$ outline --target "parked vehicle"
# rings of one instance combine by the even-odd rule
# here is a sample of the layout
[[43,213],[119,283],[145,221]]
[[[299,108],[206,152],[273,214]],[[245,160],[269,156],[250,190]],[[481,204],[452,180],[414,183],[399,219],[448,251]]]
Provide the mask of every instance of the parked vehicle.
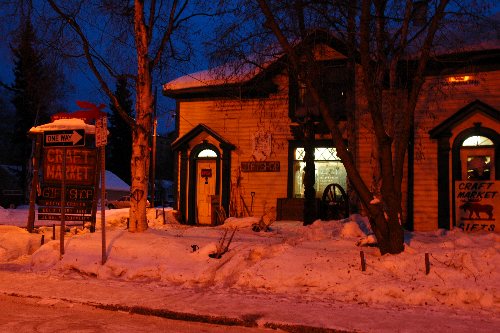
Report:
[[[117,200],[111,200],[107,202],[107,207],[110,209],[129,208],[130,206],[130,196],[126,195],[128,196],[123,196]],[[147,207],[151,207],[150,202],[151,201],[147,200]]]

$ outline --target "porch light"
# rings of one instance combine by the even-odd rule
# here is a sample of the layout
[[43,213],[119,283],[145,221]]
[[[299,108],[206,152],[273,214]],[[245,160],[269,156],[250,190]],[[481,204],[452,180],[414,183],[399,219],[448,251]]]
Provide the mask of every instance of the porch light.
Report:
[[464,75],[466,76],[452,76],[447,78],[448,83],[466,83],[472,79],[472,77],[468,75]]

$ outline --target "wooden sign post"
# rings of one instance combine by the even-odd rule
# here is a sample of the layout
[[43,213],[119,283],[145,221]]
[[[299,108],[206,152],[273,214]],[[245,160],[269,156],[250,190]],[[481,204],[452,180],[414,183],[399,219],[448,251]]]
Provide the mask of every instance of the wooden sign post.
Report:
[[97,119],[96,118],[95,129],[96,147],[98,147],[100,155],[101,179],[101,218],[102,240],[102,260],[101,262],[103,266],[107,260],[106,247],[106,241],[105,218],[105,201],[106,197],[105,182],[105,146],[107,143],[107,117],[102,117]]

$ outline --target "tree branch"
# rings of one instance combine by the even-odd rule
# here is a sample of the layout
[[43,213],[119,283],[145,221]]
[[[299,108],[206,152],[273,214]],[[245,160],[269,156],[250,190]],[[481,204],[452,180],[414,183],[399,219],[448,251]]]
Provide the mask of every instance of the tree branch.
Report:
[[105,93],[109,97],[121,116],[127,123],[131,128],[135,128],[135,124],[133,120],[123,109],[117,99],[102,76],[95,63],[91,53],[91,47],[89,42],[78,23],[77,23],[75,19],[62,11],[53,0],[48,0],[49,3],[53,10],[68,23],[77,34],[80,38],[83,48],[85,56],[90,68],[94,75],[97,79]]

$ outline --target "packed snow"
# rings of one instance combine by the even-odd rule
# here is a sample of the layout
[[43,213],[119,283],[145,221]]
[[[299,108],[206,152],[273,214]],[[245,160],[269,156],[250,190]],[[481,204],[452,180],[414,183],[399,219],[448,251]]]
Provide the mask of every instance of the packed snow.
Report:
[[[360,247],[355,244],[369,244],[369,225],[365,217],[356,214],[343,221],[317,221],[309,226],[303,226],[301,221],[276,221],[267,232],[252,232],[252,225],[259,222],[259,217],[228,218],[223,225],[212,227],[198,227],[179,224],[172,209],[148,209],[149,230],[142,233],[131,233],[126,230],[128,209],[106,210],[106,234],[107,262],[101,263],[101,242],[100,216],[97,217],[97,232],[92,233],[80,226],[69,227],[65,239],[65,255],[60,256],[59,231],[55,231],[56,239],[52,240],[52,226],[39,226],[36,233],[29,234],[24,228],[27,217],[27,209],[0,209],[0,263],[28,262],[31,274],[49,274],[53,276],[77,275],[95,282],[117,281],[146,283],[150,285],[192,289],[199,292],[216,290],[238,293],[250,292],[268,295],[288,295],[314,302],[324,300],[354,305],[369,305],[385,309],[414,308],[416,313],[424,309],[450,314],[462,313],[488,318],[499,323],[500,305],[500,233],[466,233],[461,230],[426,232],[405,232],[405,251],[398,255],[380,255],[379,249],[373,246]],[[213,258],[227,230],[221,258]],[[366,270],[361,270],[361,250],[366,262]],[[427,273],[425,262],[426,253],[431,264]],[[319,325],[339,328],[331,321]],[[40,245],[42,234],[46,243]],[[471,328],[464,324],[464,332]],[[233,233],[232,241],[227,245]]]

